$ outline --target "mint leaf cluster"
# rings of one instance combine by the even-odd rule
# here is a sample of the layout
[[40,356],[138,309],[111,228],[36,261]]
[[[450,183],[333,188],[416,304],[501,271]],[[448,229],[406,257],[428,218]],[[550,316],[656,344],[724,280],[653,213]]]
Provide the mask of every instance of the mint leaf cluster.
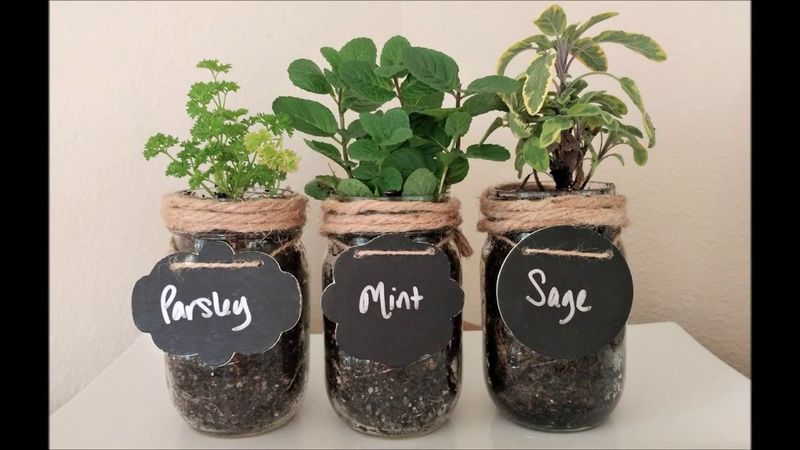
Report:
[[203,189],[209,196],[218,198],[239,199],[260,187],[270,194],[275,194],[288,174],[298,169],[298,157],[294,152],[284,147],[283,134],[291,135],[293,130],[289,117],[284,115],[258,114],[248,115],[248,110],[243,108],[233,109],[227,107],[228,94],[240,90],[236,82],[221,79],[221,74],[227,74],[231,68],[231,64],[222,64],[216,60],[204,60],[197,64],[198,68],[207,69],[211,75],[211,81],[193,83],[189,91],[186,111],[194,123],[189,133],[190,137],[184,140],[168,134],[158,133],[150,137],[145,144],[144,157],[148,160],[162,154],[170,160],[165,175],[188,179],[189,189]]
[[[467,175],[471,158],[501,161],[510,159],[510,152],[501,146],[481,142],[463,149],[461,139],[468,131],[474,117],[492,111],[506,111],[507,107],[498,94],[492,76],[474,82],[464,87],[459,77],[459,67],[451,57],[437,50],[414,46],[403,36],[395,36],[386,41],[380,53],[371,38],[354,38],[339,49],[324,47],[319,51],[328,65],[322,68],[310,59],[297,59],[288,66],[289,79],[300,89],[329,98],[332,109],[317,101],[289,96],[278,97],[273,103],[273,113],[289,116],[296,130],[310,136],[305,141],[309,148],[328,158],[341,172],[318,176],[306,185],[305,192],[314,198],[324,199],[333,194],[350,197],[417,196],[438,198]],[[502,86],[506,91],[515,90],[520,83],[512,80],[513,86]],[[380,108],[396,99],[398,106]]]

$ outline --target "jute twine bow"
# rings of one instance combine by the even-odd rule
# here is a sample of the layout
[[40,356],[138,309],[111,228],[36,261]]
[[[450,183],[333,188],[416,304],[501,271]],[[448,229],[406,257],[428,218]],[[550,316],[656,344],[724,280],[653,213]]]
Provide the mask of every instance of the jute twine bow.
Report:
[[335,241],[335,236],[356,233],[373,234],[415,232],[422,232],[440,230],[447,230],[445,238],[435,245],[441,246],[452,240],[461,256],[471,256],[473,251],[469,243],[459,228],[462,222],[459,210],[460,202],[453,197],[443,202],[361,200],[346,202],[329,199],[322,203],[322,221],[321,234]]
[[500,235],[512,232],[525,231],[546,227],[564,225],[577,225],[623,227],[629,225],[625,210],[626,198],[620,195],[598,195],[594,196],[568,195],[547,198],[539,200],[498,200],[490,198],[489,189],[482,194],[480,201],[481,216],[477,226],[479,231]]
[[[299,195],[293,195],[280,198],[257,198],[238,201],[220,201],[208,198],[193,197],[182,192],[165,195],[162,199],[161,214],[169,231],[179,233],[222,232],[255,233],[268,233],[302,228],[306,221],[307,198]],[[283,244],[271,254],[277,254],[295,243],[300,238],[298,236]],[[177,251],[173,239],[171,243],[173,250]]]

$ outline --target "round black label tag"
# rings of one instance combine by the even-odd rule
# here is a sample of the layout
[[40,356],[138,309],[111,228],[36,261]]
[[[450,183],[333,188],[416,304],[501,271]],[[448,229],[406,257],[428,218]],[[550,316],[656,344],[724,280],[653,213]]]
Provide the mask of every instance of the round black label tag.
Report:
[[547,356],[563,359],[574,359],[594,353],[611,340],[624,326],[632,307],[633,289],[631,274],[622,254],[608,239],[589,229],[569,226],[556,226],[536,231],[518,243],[507,256],[501,268],[497,283],[497,298],[500,314],[512,334],[530,349]]

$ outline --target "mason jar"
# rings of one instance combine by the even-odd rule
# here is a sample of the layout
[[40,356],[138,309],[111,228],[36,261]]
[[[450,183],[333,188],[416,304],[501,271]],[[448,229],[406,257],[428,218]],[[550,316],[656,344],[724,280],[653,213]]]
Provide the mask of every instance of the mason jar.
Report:
[[[497,298],[497,282],[502,264],[513,247],[509,242],[490,233],[481,252],[481,281],[484,336],[484,375],[491,398],[498,408],[513,421],[528,428],[547,431],[579,431],[599,425],[611,414],[619,401],[623,389],[625,369],[625,328],[595,353],[575,359],[556,359],[535,352],[513,336],[500,315]],[[490,189],[488,195],[491,200],[524,201],[536,201],[562,195],[594,196],[615,194],[615,187],[612,183],[590,182],[584,190],[567,192],[558,191],[518,190],[511,186],[500,186]],[[587,226],[614,243],[624,253],[619,240],[620,227]],[[504,234],[503,238],[517,244],[539,228]]]
[[[351,356],[342,350],[335,336],[336,323],[323,316],[324,326],[326,383],[329,400],[336,413],[352,428],[366,434],[387,437],[408,437],[422,435],[433,431],[444,424],[457,402],[461,387],[462,355],[461,349],[462,327],[462,314],[458,313],[451,321],[451,337],[445,348],[433,354],[428,354],[405,366],[392,367],[380,362]],[[344,251],[340,244],[349,247],[366,244],[380,234],[351,233],[331,236],[332,241],[328,248],[322,269],[323,289],[333,282],[333,268],[338,255]],[[452,230],[441,230],[400,233],[416,242],[436,245],[445,239]],[[446,254],[450,264],[450,278],[461,284],[461,264],[457,249],[451,241],[438,247]],[[409,201],[408,197],[369,198],[369,200],[399,200]]]
[[301,291],[302,305],[300,318],[295,326],[282,334],[274,347],[261,353],[250,355],[235,354],[231,361],[221,366],[211,367],[196,356],[166,354],[166,375],[169,392],[173,403],[183,418],[195,429],[216,434],[241,436],[262,433],[276,428],[287,422],[295,413],[303,397],[308,371],[308,277],[304,248],[299,238],[303,229],[297,229],[259,233],[218,232],[200,233],[173,233],[173,244],[177,252],[199,253],[207,242],[224,241],[236,251],[255,251],[271,254],[282,247],[280,251],[272,256],[278,263],[282,271],[290,273],[297,279]]

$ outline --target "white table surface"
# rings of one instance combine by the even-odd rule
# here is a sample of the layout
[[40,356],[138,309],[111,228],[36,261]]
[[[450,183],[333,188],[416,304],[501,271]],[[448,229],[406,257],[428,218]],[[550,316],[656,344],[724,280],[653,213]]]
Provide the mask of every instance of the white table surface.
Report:
[[193,431],[174,410],[167,394],[162,353],[153,345],[148,335],[142,335],[94,381],[50,417],[50,442],[52,448],[529,448],[704,448],[746,448],[750,446],[750,381],[707,351],[675,323],[629,325],[626,338],[628,355],[625,391],[616,410],[604,424],[591,430],[575,433],[549,433],[532,431],[513,424],[499,414],[490,399],[483,380],[481,331],[464,332],[463,392],[450,420],[439,430],[419,438],[391,440],[367,436],[350,429],[332,410],[325,393],[322,335],[312,335],[309,385],[297,415],[286,425],[269,433],[247,438],[219,438]]

